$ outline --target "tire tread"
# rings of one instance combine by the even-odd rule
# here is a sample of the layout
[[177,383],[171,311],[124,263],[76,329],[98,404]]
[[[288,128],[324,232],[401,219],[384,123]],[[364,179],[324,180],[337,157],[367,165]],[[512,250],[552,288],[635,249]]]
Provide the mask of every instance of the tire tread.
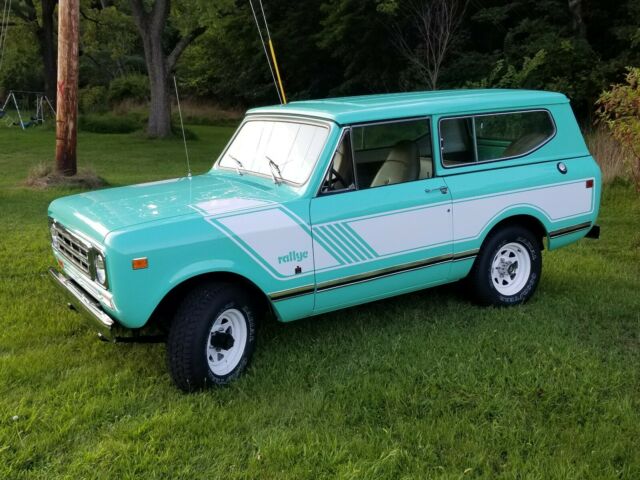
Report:
[[242,298],[243,291],[231,284],[215,282],[208,282],[197,286],[187,294],[177,310],[171,326],[167,340],[167,352],[166,359],[168,369],[173,380],[177,387],[186,392],[202,389],[208,385],[208,368],[198,368],[204,366],[202,360],[195,357],[200,350],[198,342],[202,335],[202,329],[208,326],[203,324],[210,314],[213,302],[218,298]]

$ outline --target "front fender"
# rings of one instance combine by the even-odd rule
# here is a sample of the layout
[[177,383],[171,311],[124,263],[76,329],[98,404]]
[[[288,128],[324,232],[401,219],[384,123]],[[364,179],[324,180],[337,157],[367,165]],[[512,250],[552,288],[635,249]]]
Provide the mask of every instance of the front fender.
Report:
[[[113,308],[104,308],[126,328],[139,328],[144,326],[157,306],[166,295],[177,286],[193,277],[212,272],[230,272],[244,277],[264,292],[275,290],[271,285],[274,281],[267,273],[254,267],[254,262],[231,241],[198,216],[192,218],[160,222],[109,234],[106,239],[107,253],[107,267],[113,295]],[[148,258],[148,268],[137,270],[132,269],[132,259],[141,257]]]

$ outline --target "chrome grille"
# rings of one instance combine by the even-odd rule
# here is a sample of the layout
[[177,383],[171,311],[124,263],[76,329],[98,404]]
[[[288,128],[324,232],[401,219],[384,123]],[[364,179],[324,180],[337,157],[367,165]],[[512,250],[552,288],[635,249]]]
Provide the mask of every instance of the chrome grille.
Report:
[[54,249],[55,249],[74,265],[89,276],[90,274],[90,246],[56,223],[53,223],[51,227],[52,243]]

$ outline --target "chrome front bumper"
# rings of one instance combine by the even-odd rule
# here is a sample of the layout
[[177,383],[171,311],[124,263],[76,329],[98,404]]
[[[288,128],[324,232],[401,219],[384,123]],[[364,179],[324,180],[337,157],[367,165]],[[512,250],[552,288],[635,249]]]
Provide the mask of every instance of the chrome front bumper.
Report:
[[59,272],[51,267],[49,273],[55,283],[65,294],[69,306],[83,315],[95,327],[97,327],[99,335],[103,340],[115,340],[114,331],[115,321],[104,311],[98,302],[75,282],[63,273]]

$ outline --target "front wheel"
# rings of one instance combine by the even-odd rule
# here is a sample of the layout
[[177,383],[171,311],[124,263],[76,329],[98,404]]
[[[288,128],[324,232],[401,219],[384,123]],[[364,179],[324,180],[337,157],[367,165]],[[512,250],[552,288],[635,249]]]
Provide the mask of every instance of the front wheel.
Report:
[[469,277],[474,295],[479,302],[487,305],[506,306],[524,303],[532,296],[538,284],[542,268],[540,241],[527,229],[517,226],[511,226],[500,229],[487,238],[473,267]]
[[256,334],[254,307],[249,296],[244,291],[233,285],[212,283],[199,286],[187,295],[178,310],[170,329],[167,341],[167,362],[172,377],[176,385],[184,391],[193,391],[215,385],[225,385],[236,379],[247,367],[255,348]]

